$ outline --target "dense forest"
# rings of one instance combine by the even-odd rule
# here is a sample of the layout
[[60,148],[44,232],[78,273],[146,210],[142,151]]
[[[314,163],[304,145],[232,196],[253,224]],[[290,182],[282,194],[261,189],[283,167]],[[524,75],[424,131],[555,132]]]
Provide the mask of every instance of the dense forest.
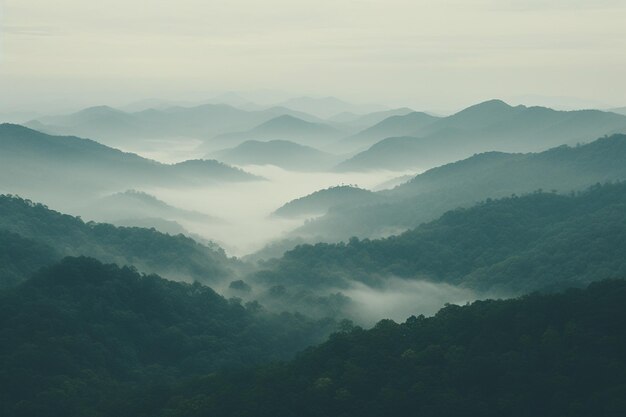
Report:
[[393,276],[409,279],[420,279],[466,286],[480,290],[490,290],[505,294],[524,293],[532,290],[562,288],[585,285],[593,280],[626,277],[626,183],[596,185],[586,191],[564,195],[540,192],[494,200],[489,199],[469,209],[459,209],[448,212],[439,219],[402,234],[383,239],[351,239],[347,243],[303,245],[285,253],[283,257],[263,263],[263,270],[254,274],[253,279],[275,285],[322,288],[347,286],[351,281],[359,281],[375,287]]
[[331,320],[313,321],[301,315],[266,313],[258,303],[243,305],[236,299],[227,300],[206,286],[172,282],[153,275],[141,275],[132,268],[103,264],[91,258],[65,258],[59,263],[46,268],[15,288],[0,291],[0,414],[7,417],[20,416],[107,416],[127,411],[130,415],[139,398],[137,393],[152,389],[158,398],[160,386],[168,386],[180,380],[226,368],[236,369],[246,365],[286,358],[305,347],[322,341],[337,325]]
[[[12,252],[4,254],[5,260],[0,266],[0,286],[5,286],[10,282],[25,278],[39,266],[46,264],[50,260],[59,260],[63,257],[83,255],[93,257],[105,262],[133,265],[145,272],[162,274],[174,279],[207,282],[214,282],[231,276],[236,269],[242,265],[235,260],[227,257],[223,250],[216,245],[206,246],[182,235],[171,236],[152,229],[133,227],[117,227],[103,223],[84,222],[79,218],[59,213],[39,204],[14,196],[0,195],[0,238]],[[37,253],[46,255],[40,257]]]
[[264,316],[253,307],[226,301],[204,286],[169,282],[84,258],[66,260],[16,288],[2,293],[0,303],[2,411],[5,416],[167,416],[380,416],[502,416],[566,415],[571,416],[621,416],[624,408],[626,369],[626,282],[621,280],[597,282],[586,289],[548,295],[534,294],[517,299],[478,301],[466,306],[448,305],[432,317],[414,316],[400,324],[384,319],[368,331],[346,324],[324,344],[307,350],[291,361],[247,367],[256,361],[284,357],[295,350],[330,323],[312,323],[296,316]]
[[412,317],[402,324],[383,319],[371,330],[354,329],[333,335],[327,343],[308,350],[292,362],[261,367],[247,372],[226,372],[197,379],[174,390],[169,401],[157,404],[152,415],[173,416],[273,417],[290,416],[452,416],[622,416],[626,405],[626,331],[623,324],[626,319],[626,281],[618,280],[593,284],[586,290],[569,290],[563,294],[526,296],[519,299],[477,302],[463,307],[451,305],[441,310],[433,317]]

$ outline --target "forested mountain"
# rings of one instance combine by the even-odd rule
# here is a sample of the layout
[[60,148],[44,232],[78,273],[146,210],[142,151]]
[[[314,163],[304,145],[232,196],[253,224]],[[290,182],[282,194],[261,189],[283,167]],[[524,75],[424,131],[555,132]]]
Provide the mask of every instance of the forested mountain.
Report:
[[339,165],[337,169],[344,171],[358,171],[379,169],[402,170],[412,168],[428,168],[466,157],[479,152],[494,151],[519,152],[539,151],[563,144],[575,145],[582,142],[586,143],[599,136],[617,133],[626,133],[626,116],[613,113],[594,110],[568,111],[558,111],[542,107],[510,106],[500,100],[492,100],[468,108],[458,113],[438,120],[403,136],[387,138]]
[[566,192],[583,189],[597,183],[626,179],[626,135],[615,135],[599,139],[589,144],[575,147],[562,146],[541,153],[511,154],[492,152],[477,155],[461,161],[429,170],[393,190],[380,192],[385,198],[384,204],[357,208],[345,208],[333,210],[327,215],[311,222],[296,231],[293,235],[318,237],[322,239],[347,239],[352,236],[366,237],[397,233],[438,217],[444,212],[459,207],[468,207],[484,199],[531,192],[538,189]]
[[343,145],[350,146],[354,149],[366,149],[377,142],[386,138],[409,135],[426,127],[440,119],[440,118],[421,112],[413,112],[403,115],[397,115],[389,117],[370,127],[361,131],[356,134],[342,140]]
[[195,380],[168,393],[170,399],[150,404],[143,415],[195,417],[212,415],[248,417],[335,416],[355,417],[404,416],[446,417],[469,416],[503,416],[532,417],[536,416],[615,417],[622,415],[625,406],[626,354],[626,282],[619,280],[595,284],[584,290],[573,290],[553,295],[533,295],[505,301],[479,301],[465,307],[449,305],[433,317],[412,317],[400,325],[385,319],[369,330],[356,329],[333,335],[327,343],[307,351],[289,363],[265,366],[246,372],[225,372]]
[[348,243],[303,245],[285,253],[284,257],[264,263],[264,271],[255,273],[254,279],[268,284],[317,289],[347,287],[356,281],[375,287],[383,286],[388,279],[395,277],[465,286],[480,291],[501,294],[519,294],[542,289],[564,288],[585,285],[593,280],[626,277],[626,182],[613,185],[597,186],[587,191],[569,196],[539,192],[519,197],[510,197],[498,200],[488,200],[469,209],[460,209],[448,212],[439,219],[397,236],[374,240],[351,239]]
[[133,268],[102,264],[90,258],[68,258],[40,272],[16,288],[0,291],[0,414],[9,417],[142,415],[143,401],[151,402],[165,395],[168,387],[186,379],[223,369],[288,358],[297,351],[322,340],[336,325],[331,321],[313,321],[298,315],[265,313],[258,304],[242,305],[236,300],[227,300],[203,285],[177,283],[154,276],[139,275]]
[[225,104],[202,104],[204,105],[186,107],[180,106],[168,106],[157,109],[153,108],[132,112],[126,112],[106,106],[92,107],[67,115],[41,117],[28,123],[29,127],[53,134],[82,136],[94,138],[107,144],[122,146],[129,141],[158,138],[183,137],[197,138],[207,140],[219,134],[248,129],[279,116],[286,114],[312,121],[320,121],[315,117],[283,107],[270,108],[266,110],[250,111],[244,110]]
[[[9,284],[25,278],[38,266],[48,263],[49,259],[58,260],[65,256],[90,256],[105,262],[112,262],[134,266],[145,272],[162,274],[171,279],[192,280],[214,283],[232,276],[234,268],[238,266],[237,262],[227,257],[222,249],[214,245],[210,247],[202,245],[183,235],[171,236],[150,229],[118,227],[102,223],[85,223],[79,218],[59,213],[39,204],[16,197],[0,195],[0,230],[7,249],[12,247],[13,256],[6,255],[5,262],[1,265],[0,280]],[[36,253],[42,253],[41,261],[30,264]],[[20,268],[25,265],[29,265],[21,276],[17,276]]]
[[206,157],[213,157],[228,164],[241,165],[274,165],[288,170],[301,171],[321,171],[330,169],[339,159],[337,156],[324,152],[318,150],[314,148],[285,140],[272,140],[264,142],[262,141],[251,140],[242,143],[236,147],[222,150],[208,155]]
[[23,193],[33,190],[56,190],[63,193],[83,191],[88,192],[107,190],[115,190],[148,184],[165,186],[170,185],[203,185],[225,181],[243,181],[258,180],[259,178],[243,171],[212,160],[200,160],[188,161],[170,165],[143,158],[135,154],[123,152],[100,144],[92,140],[69,136],[51,136],[19,125],[3,124],[0,127],[0,189],[12,192],[18,190]]
[[320,144],[324,144],[342,135],[342,132],[327,124],[321,123],[313,123],[288,115],[283,115],[272,119],[257,126],[250,130],[223,134],[216,136],[211,142],[215,147],[215,143],[236,145],[247,140],[286,140],[309,146],[315,147]]
[[339,207],[350,207],[376,203],[381,201],[382,197],[370,191],[353,186],[347,185],[341,185],[317,191],[309,195],[290,201],[276,210],[273,214],[282,217],[294,217],[326,214],[330,208]]

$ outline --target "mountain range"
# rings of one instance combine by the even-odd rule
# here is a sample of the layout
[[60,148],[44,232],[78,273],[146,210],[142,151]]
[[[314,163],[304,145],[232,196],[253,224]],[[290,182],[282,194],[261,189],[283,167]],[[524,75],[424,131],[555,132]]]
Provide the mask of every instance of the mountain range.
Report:
[[[491,151],[522,152],[539,151],[563,144],[587,143],[600,136],[626,132],[626,116],[614,113],[595,110],[567,111],[558,111],[541,107],[511,106],[499,100],[490,100],[470,107],[450,116],[436,120],[400,137],[388,137],[337,166],[339,171],[358,171],[379,169],[402,170],[413,168],[425,169],[464,158],[476,153]],[[394,136],[393,131],[389,131],[389,136]]]
[[69,136],[52,136],[19,125],[4,124],[0,126],[0,191],[16,193],[27,193],[31,191],[42,191],[66,196],[70,193],[80,192],[91,194],[108,190],[113,191],[130,187],[139,187],[143,185],[178,186],[204,185],[226,181],[250,181],[261,179],[243,171],[213,160],[194,160],[173,164],[164,164],[102,145],[92,140]]
[[337,207],[324,216],[309,222],[291,235],[323,240],[345,240],[352,236],[367,237],[394,234],[433,219],[450,209],[469,206],[488,198],[496,198],[532,192],[538,189],[553,190],[562,193],[583,189],[595,184],[626,179],[626,135],[613,135],[587,144],[573,147],[562,146],[538,153],[516,153],[488,152],[426,171],[410,181],[391,190],[378,192],[384,199],[384,203],[364,206]]

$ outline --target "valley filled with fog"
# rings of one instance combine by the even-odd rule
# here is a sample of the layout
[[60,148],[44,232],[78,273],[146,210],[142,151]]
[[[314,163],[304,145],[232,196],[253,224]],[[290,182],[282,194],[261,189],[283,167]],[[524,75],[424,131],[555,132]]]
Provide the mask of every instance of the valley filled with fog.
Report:
[[[232,390],[248,390],[221,372],[232,368],[255,372],[256,366],[290,358],[307,348],[305,355],[278,367],[302,366],[311,355],[334,356],[323,348],[345,340],[350,349],[362,346],[374,355],[384,352],[386,362],[397,356],[412,361],[423,355],[431,365],[433,345],[405,344],[406,331],[419,338],[431,331],[441,332],[449,357],[459,354],[446,338],[460,337],[457,328],[475,329],[509,314],[523,321],[539,302],[541,311],[549,311],[555,293],[564,298],[560,304],[575,303],[578,296],[596,304],[625,273],[626,115],[617,109],[558,110],[539,106],[512,105],[494,98],[445,115],[407,108],[355,105],[335,98],[295,97],[284,102],[259,105],[245,99],[237,105],[210,100],[206,103],[178,105],[160,101],[158,107],[129,106],[125,109],[102,106],[0,124],[0,282],[0,293],[7,301],[6,317],[13,317],[3,340],[27,344],[38,338],[62,350],[67,342],[68,367],[81,359],[90,370],[97,366],[71,328],[57,331],[66,339],[56,339],[57,323],[35,334],[14,330],[35,313],[37,323],[47,322],[46,308],[59,314],[58,323],[77,323],[100,350],[130,365],[107,364],[92,388],[75,388],[86,395],[123,392],[124,383],[137,388],[142,396],[150,396],[141,380],[151,373],[178,382],[212,372]],[[170,393],[162,398],[184,415],[195,407],[188,391],[165,381]],[[46,408],[36,388],[19,387],[12,411],[34,404]],[[312,377],[314,390],[321,392],[332,384],[332,368]],[[106,373],[115,368],[137,370],[139,377],[116,376],[112,387],[106,387]],[[257,398],[241,404],[224,397],[232,416],[244,407],[254,410]],[[340,383],[352,390],[362,381],[347,370]],[[327,405],[334,413],[346,392],[339,387]],[[162,412],[158,400],[145,400],[146,413]],[[387,333],[394,353],[374,347]],[[18,353],[5,355],[7,363],[27,366]],[[69,393],[70,406],[90,406]],[[53,376],[44,383],[46,393],[58,386]],[[124,398],[129,416],[135,400]],[[34,357],[45,356],[47,351],[35,347]],[[511,330],[489,330],[486,338]],[[115,335],[113,340],[102,336],[102,328]],[[515,303],[517,313],[501,312]],[[215,410],[210,400],[200,409]],[[538,321],[552,323],[549,313]],[[546,329],[540,342],[551,336]]]

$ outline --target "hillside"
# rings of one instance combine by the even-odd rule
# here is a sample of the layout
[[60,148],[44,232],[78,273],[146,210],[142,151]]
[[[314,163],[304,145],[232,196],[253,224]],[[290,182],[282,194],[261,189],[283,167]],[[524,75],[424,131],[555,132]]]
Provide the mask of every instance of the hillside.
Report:
[[440,119],[440,118],[421,112],[412,112],[404,115],[395,115],[387,118],[372,126],[342,140],[341,144],[345,146],[349,146],[355,149],[366,149],[378,142],[386,138],[410,135],[430,125]]
[[563,144],[573,145],[589,142],[595,138],[616,133],[626,133],[626,116],[613,113],[594,110],[568,111],[558,111],[542,107],[510,106],[500,100],[494,100],[478,104],[453,115],[438,120],[401,137],[386,138],[348,160],[338,165],[337,169],[343,171],[364,171],[378,169],[401,170],[413,168],[428,168],[471,156],[472,154],[489,151],[521,152],[540,151]]
[[92,140],[69,136],[51,136],[19,125],[1,124],[0,129],[0,188],[6,191],[13,192],[27,193],[31,190],[53,191],[61,193],[80,192],[111,191],[149,184],[162,186],[183,185],[203,185],[225,181],[247,181],[260,179],[258,177],[216,161],[203,160],[189,161],[171,165],[164,164],[102,145]]
[[0,407],[3,416],[87,416],[134,415],[144,399],[136,396],[153,389],[157,398],[167,395],[160,389],[218,369],[231,368],[288,358],[299,350],[323,340],[335,327],[332,321],[316,322],[297,315],[264,313],[258,304],[245,306],[234,300],[226,300],[211,289],[198,284],[175,283],[153,275],[140,275],[131,268],[106,265],[90,258],[68,258],[40,272],[16,288],[0,291],[0,369]]
[[[152,229],[145,229],[134,227],[117,227],[103,223],[85,223],[79,218],[59,213],[39,204],[16,197],[0,195],[0,229],[22,255],[9,258],[2,268],[10,271],[15,270],[33,256],[28,245],[36,246],[36,251],[46,253],[39,264],[50,259],[58,260],[64,256],[90,256],[105,262],[112,262],[134,266],[147,273],[158,273],[173,279],[214,283],[230,277],[238,266],[237,262],[227,257],[222,249],[214,245],[210,247],[202,245],[187,237],[181,235],[171,236]],[[24,279],[29,275],[25,273],[19,278]]]
[[206,156],[213,157],[228,164],[239,165],[274,165],[288,170],[299,171],[321,171],[329,169],[338,161],[338,157],[311,147],[284,140],[271,140],[266,142],[251,140],[242,143],[236,147],[222,150]]
[[358,114],[350,112],[346,112],[340,113],[328,119],[331,122],[339,123],[345,126],[348,126],[359,129],[365,129],[373,126],[392,116],[402,116],[413,112],[413,110],[407,107],[398,108],[389,110],[378,111],[365,114]]
[[285,140],[295,142],[303,145],[314,146],[325,143],[337,138],[342,135],[341,131],[329,125],[321,123],[313,123],[288,115],[283,115],[272,119],[257,126],[250,130],[246,131],[224,134],[216,136],[212,140],[213,145],[220,144],[228,144],[235,145],[248,140]]
[[525,196],[486,201],[471,208],[451,211],[436,220],[399,235],[383,239],[351,239],[347,243],[303,245],[285,253],[283,257],[265,264],[265,270],[256,274],[256,278],[274,285],[299,286],[310,288],[347,288],[355,280],[374,287],[381,286],[392,277],[450,284],[498,294],[521,294],[537,290],[585,285],[593,280],[620,277],[626,275],[626,261],[622,255],[626,245],[626,182],[614,185],[599,186],[577,195],[566,196],[549,193],[534,193]]
[[289,202],[277,209],[273,214],[277,216],[286,217],[293,217],[317,215],[325,214],[331,209],[335,207],[343,207],[360,206],[379,202],[382,198],[370,191],[353,186],[345,185],[327,188]]
[[379,192],[385,197],[384,204],[360,208],[336,210],[321,218],[313,221],[294,232],[294,236],[315,236],[321,239],[332,240],[347,239],[352,236],[367,237],[395,234],[436,218],[446,211],[459,207],[468,207],[482,200],[532,192],[538,189],[553,190],[563,193],[586,188],[595,184],[626,179],[626,135],[614,135],[585,145],[574,147],[562,146],[541,153],[513,154],[492,152],[476,155],[464,160],[429,170],[417,176],[411,181],[392,190]]
[[209,215],[195,211],[186,210],[170,205],[154,196],[147,193],[135,190],[127,190],[125,191],[105,196],[83,207],[80,211],[89,213],[90,217],[97,220],[113,222],[124,219],[160,218],[165,219],[185,219],[191,221],[214,222],[219,220]]
[[316,416],[375,417],[384,415],[438,417],[469,416],[512,416],[521,417],[566,415],[573,417],[597,416],[604,417],[621,415],[624,405],[624,387],[622,383],[626,378],[626,332],[622,323],[626,318],[626,282],[608,281],[593,285],[585,290],[573,290],[553,295],[534,295],[507,301],[479,301],[467,306],[448,305],[433,317],[411,317],[401,325],[385,319],[369,330],[353,329],[332,336],[328,342],[307,351],[291,362],[260,367],[246,372],[224,372],[194,381],[174,391],[170,400],[147,407],[157,415],[196,416],[212,415],[229,416],[287,417],[297,415]]

